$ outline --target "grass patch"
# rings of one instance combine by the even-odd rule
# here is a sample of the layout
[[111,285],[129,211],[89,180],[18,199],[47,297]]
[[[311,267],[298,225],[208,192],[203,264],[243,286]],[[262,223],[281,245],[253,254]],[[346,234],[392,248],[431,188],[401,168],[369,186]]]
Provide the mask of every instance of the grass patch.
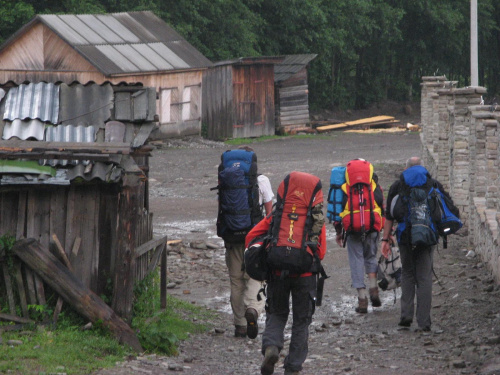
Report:
[[[127,347],[120,345],[101,324],[95,324],[93,329],[85,331],[79,329],[87,322],[65,304],[59,319],[57,329],[34,325],[26,327],[24,331],[9,331],[1,333],[0,348],[0,373],[21,374],[54,374],[58,373],[75,374],[89,374],[101,368],[111,367],[129,355],[135,354]],[[138,337],[145,351],[151,353],[173,355],[177,354],[179,342],[189,337],[190,334],[204,332],[212,327],[210,323],[216,313],[183,301],[171,296],[167,296],[167,310],[160,311],[159,269],[135,286],[134,318],[131,325]],[[19,345],[8,344],[9,339],[23,342]],[[7,305],[0,297],[0,305],[5,309]],[[36,311],[49,309],[40,307]]]
[[167,296],[167,309],[160,312],[159,272],[153,272],[142,281],[136,285],[135,290],[136,301],[134,305],[134,316],[132,326],[138,333],[139,340],[146,351],[171,355],[177,354],[177,349],[179,341],[186,339],[190,333],[199,333],[204,332],[211,328],[210,320],[213,319],[215,313],[168,295]]
[[[127,353],[127,349],[121,345],[114,339],[94,331],[81,331],[78,327],[72,326],[60,330],[52,331],[39,328],[33,331],[13,332],[3,332],[2,337],[4,344],[0,353],[0,373],[27,374],[57,373],[76,374],[88,374],[100,368],[113,366],[117,361],[122,360]],[[22,345],[7,345],[8,340],[22,341]]]

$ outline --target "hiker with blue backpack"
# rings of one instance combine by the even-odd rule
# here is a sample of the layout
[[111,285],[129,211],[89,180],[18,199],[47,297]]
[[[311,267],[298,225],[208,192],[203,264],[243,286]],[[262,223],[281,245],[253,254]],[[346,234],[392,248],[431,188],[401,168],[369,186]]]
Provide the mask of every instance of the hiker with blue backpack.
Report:
[[230,300],[235,327],[234,336],[242,338],[248,337],[252,339],[256,338],[258,334],[258,317],[264,308],[264,299],[257,297],[262,288],[262,282],[253,279],[245,272],[244,263],[245,238],[247,234],[263,217],[271,212],[274,195],[268,177],[257,174],[257,157],[253,149],[247,146],[241,146],[236,150],[228,150],[221,155],[221,162],[218,169],[218,186],[212,190],[218,189],[219,207],[217,221],[217,233],[224,241],[226,251],[225,256],[229,274],[231,288],[230,293]]
[[439,181],[433,179],[425,167],[421,165],[421,158],[413,157],[407,160],[406,167],[399,179],[390,186],[387,199],[387,209],[381,248],[382,255],[388,258],[391,252],[390,240],[394,221],[398,222],[396,236],[399,246],[402,265],[401,287],[402,291],[401,302],[401,313],[398,325],[404,327],[410,327],[413,321],[415,306],[414,300],[416,295],[416,318],[418,326],[417,331],[431,331],[431,321],[430,313],[432,299],[433,253],[441,235],[446,242],[446,236],[455,233],[462,225],[459,219],[459,212],[452,200]]
[[[327,216],[332,223],[336,231],[336,241],[339,246],[343,247],[347,245],[347,249],[351,275],[351,286],[357,290],[358,296],[358,304],[355,308],[355,312],[363,314],[368,312],[368,297],[373,307],[380,307],[381,303],[377,281],[378,260],[377,255],[379,234],[384,224],[383,193],[373,169],[373,165],[364,159],[355,159],[347,163],[346,167],[337,167],[332,170],[331,177],[331,187],[328,198],[329,204],[327,212]],[[365,280],[365,274],[367,275],[368,285],[368,294]]]

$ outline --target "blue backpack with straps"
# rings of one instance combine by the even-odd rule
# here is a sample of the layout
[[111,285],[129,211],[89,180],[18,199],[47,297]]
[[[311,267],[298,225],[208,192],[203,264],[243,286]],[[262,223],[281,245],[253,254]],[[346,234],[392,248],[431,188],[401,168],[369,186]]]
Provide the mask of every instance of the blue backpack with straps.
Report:
[[219,205],[217,221],[217,235],[226,241],[231,242],[244,242],[246,235],[254,225],[262,219],[262,214],[259,204],[259,192],[257,180],[257,158],[255,152],[242,149],[236,150],[228,150],[221,155],[221,162],[218,169],[218,186],[210,190],[218,190]]
[[[447,235],[456,233],[463,225],[458,215],[458,211],[449,197],[440,190],[438,185],[430,176],[427,170],[422,166],[418,165],[409,168],[401,174],[402,189],[400,191],[398,196],[394,198],[391,207],[391,214],[399,221],[397,232],[398,241],[400,241],[403,232],[409,227],[412,246],[431,246],[437,244],[440,236],[442,236],[445,249],[447,244]],[[396,218],[394,211],[398,205],[397,198],[401,201],[406,212],[402,220]],[[403,210],[398,210],[401,214]]]
[[403,219],[398,224],[396,233],[399,243],[404,231],[408,230],[412,247],[431,246],[438,243],[438,235],[437,228],[433,220],[430,202],[430,194],[433,188],[430,184],[432,182],[429,174],[423,166],[418,165],[406,169],[400,176],[402,186],[399,193],[399,199],[401,199],[406,211]]
[[346,170],[346,166],[339,166],[332,168],[330,178],[330,187],[327,200],[328,201],[327,212],[327,217],[330,223],[335,222],[340,222],[341,220],[340,213],[344,210],[343,203],[342,205],[345,195],[346,194],[342,191],[341,187],[346,181],[345,174]]

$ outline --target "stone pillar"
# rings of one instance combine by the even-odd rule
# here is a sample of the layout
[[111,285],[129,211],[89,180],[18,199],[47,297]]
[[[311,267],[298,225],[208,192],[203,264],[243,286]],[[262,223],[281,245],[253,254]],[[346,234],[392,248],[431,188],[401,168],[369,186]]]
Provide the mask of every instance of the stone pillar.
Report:
[[422,131],[420,135],[423,149],[422,156],[425,165],[432,171],[435,167],[437,160],[435,160],[433,141],[437,126],[437,104],[439,97],[437,91],[444,88],[447,82],[445,76],[429,76],[427,77],[422,77],[421,90],[421,124]]
[[455,89],[442,89],[438,91],[439,98],[438,101],[438,115],[437,132],[433,134],[434,148],[436,152],[436,170],[433,174],[434,177],[441,182],[446,190],[450,192],[450,129],[454,114],[454,103],[455,97],[454,95]]
[[[471,131],[472,123],[471,106],[478,106],[482,100],[481,96],[486,93],[486,89],[481,87],[476,87],[472,88],[462,88],[453,90],[454,99],[453,102],[453,108],[449,108],[450,112],[450,117],[448,133],[448,142],[449,156],[445,156],[449,162],[448,166],[449,170],[449,192],[460,211],[462,220],[464,223],[464,231],[468,228],[467,224],[469,220],[471,203],[470,194],[470,162],[471,160],[469,142]],[[440,164],[444,165],[444,159]]]

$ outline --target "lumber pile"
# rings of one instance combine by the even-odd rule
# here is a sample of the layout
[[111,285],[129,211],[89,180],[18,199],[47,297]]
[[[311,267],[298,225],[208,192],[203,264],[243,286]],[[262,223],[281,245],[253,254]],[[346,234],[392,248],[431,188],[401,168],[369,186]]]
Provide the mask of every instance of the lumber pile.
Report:
[[317,127],[316,129],[318,132],[322,132],[336,130],[342,130],[346,129],[357,128],[368,129],[374,127],[392,127],[400,125],[398,120],[391,116],[376,116],[374,117],[360,119],[353,121],[346,122],[335,124],[330,124]]

